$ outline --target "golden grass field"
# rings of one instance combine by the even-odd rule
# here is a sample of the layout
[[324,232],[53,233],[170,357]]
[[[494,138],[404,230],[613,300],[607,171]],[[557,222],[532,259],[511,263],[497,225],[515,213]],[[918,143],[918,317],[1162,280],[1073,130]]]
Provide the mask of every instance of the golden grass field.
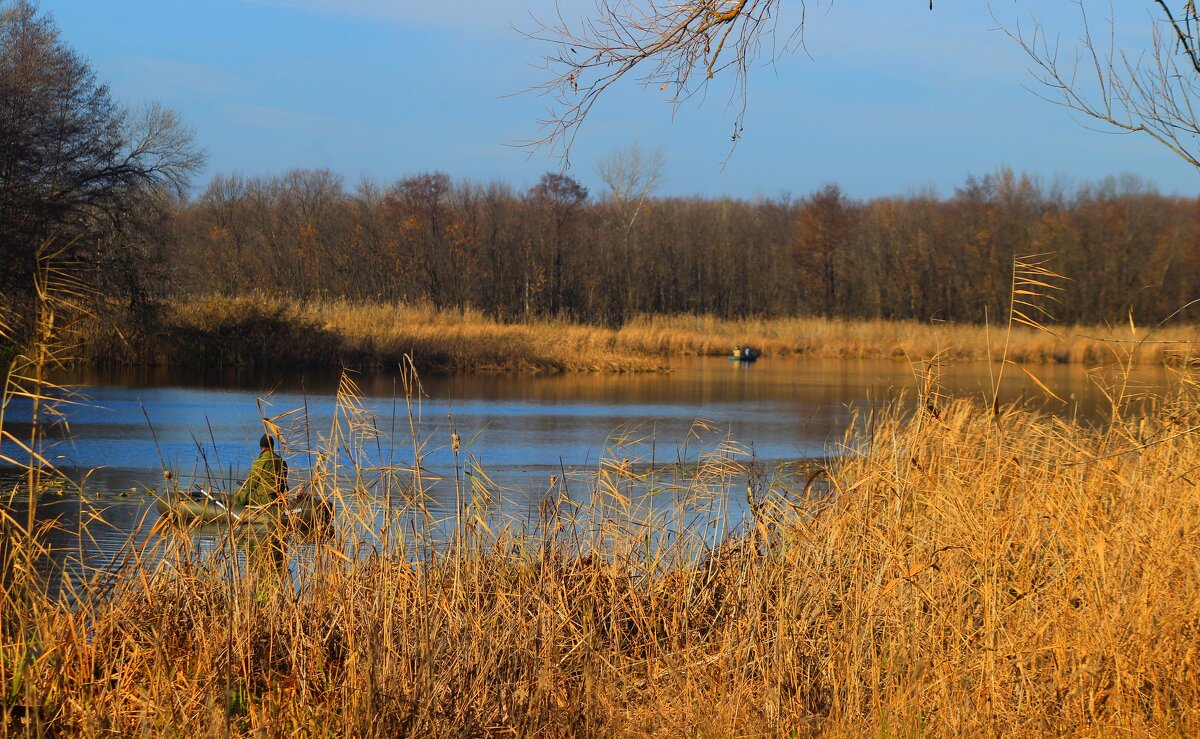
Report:
[[1143,361],[1158,362],[1191,358],[1197,351],[1200,334],[1194,325],[1173,325],[1152,332],[1144,328],[1085,326],[1052,327],[1054,334],[1018,325],[1007,335],[1003,327],[909,321],[853,320],[818,318],[750,319],[739,321],[724,321],[706,317],[679,316],[637,318],[619,330],[618,341],[636,351],[670,355],[723,354],[740,344],[750,343],[769,357],[791,356],[842,359],[870,359],[927,360],[939,354],[947,359],[974,360],[997,360],[1005,354],[1005,345],[1008,340],[1007,358],[1021,363],[1067,363],[1106,364],[1116,360],[1141,342],[1138,355]]
[[137,331],[118,332],[111,322],[95,319],[82,321],[78,354],[83,361],[108,362],[127,355],[144,364],[301,365],[371,367],[397,367],[408,354],[422,371],[660,371],[669,367],[671,357],[726,354],[735,346],[749,344],[760,349],[765,357],[928,359],[936,355],[957,360],[997,360],[1003,355],[1022,363],[1066,362],[1093,365],[1113,362],[1136,346],[1140,362],[1190,362],[1197,353],[1197,327],[1177,324],[1154,331],[1127,326],[1057,327],[1054,335],[1022,326],[1012,328],[906,321],[791,318],[731,321],[689,316],[646,316],[615,329],[556,321],[504,323],[470,310],[439,310],[426,306],[335,300],[305,302],[268,296],[210,297],[182,300],[168,305],[159,333],[136,341],[131,353],[121,338]]
[[[886,411],[849,431],[816,483],[787,474],[747,479],[745,466],[727,458],[702,459],[684,473],[650,477],[613,458],[598,465],[577,505],[548,503],[535,521],[502,523],[484,516],[494,494],[484,474],[463,490],[454,537],[438,549],[426,549],[420,476],[395,470],[329,475],[330,456],[305,474],[305,486],[360,511],[397,483],[407,502],[386,508],[384,532],[371,549],[356,548],[353,522],[343,518],[298,567],[295,587],[271,567],[227,568],[234,543],[251,557],[263,543],[231,542],[200,554],[163,519],[153,545],[131,546],[116,583],[99,576],[75,607],[40,595],[20,567],[35,542],[14,539],[6,551],[0,654],[5,734],[93,736],[1196,736],[1200,731],[1200,396],[1193,379],[1182,375],[1147,415],[1092,429],[1032,411],[929,398],[916,412]],[[747,495],[747,483],[756,491],[749,524],[706,546],[698,531],[681,530],[680,508],[650,516],[635,503],[648,487],[684,506]],[[346,393],[346,426],[330,429],[326,452],[364,442],[351,391]]]

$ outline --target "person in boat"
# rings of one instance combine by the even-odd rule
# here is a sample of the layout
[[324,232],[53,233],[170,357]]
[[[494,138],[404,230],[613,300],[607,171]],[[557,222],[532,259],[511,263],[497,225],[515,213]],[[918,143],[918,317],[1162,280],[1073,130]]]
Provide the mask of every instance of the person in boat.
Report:
[[239,505],[248,505],[263,506],[273,502],[286,500],[288,485],[288,468],[286,462],[274,450],[274,439],[268,434],[263,434],[260,440],[260,453],[253,463],[245,481],[234,497],[234,504]]

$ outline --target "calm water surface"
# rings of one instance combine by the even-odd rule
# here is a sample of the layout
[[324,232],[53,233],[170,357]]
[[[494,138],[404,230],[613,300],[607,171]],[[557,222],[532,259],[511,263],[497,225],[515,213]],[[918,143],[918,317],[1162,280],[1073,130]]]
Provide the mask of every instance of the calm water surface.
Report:
[[[468,450],[490,471],[509,479],[556,468],[594,465],[616,436],[652,437],[655,443],[645,451],[673,457],[698,418],[743,443],[764,461],[823,456],[844,431],[855,410],[868,410],[917,387],[911,368],[905,363],[886,361],[765,360],[749,365],[713,358],[678,361],[671,373],[648,375],[569,375],[547,376],[473,375],[425,379],[412,409],[428,467],[444,470],[453,464],[449,434],[456,429]],[[91,471],[96,491],[161,483],[161,469],[239,479],[256,453],[261,418],[299,411],[280,420],[291,447],[312,447],[330,428],[338,376],[328,373],[281,373],[211,375],[174,371],[77,374],[64,379],[78,387],[81,403],[65,406],[67,424],[58,427],[48,453],[61,468]],[[380,434],[368,451],[389,461],[412,463],[412,442],[403,387],[398,376],[354,376]],[[1068,403],[1046,402],[1053,412],[1099,420],[1106,406],[1104,397],[1078,366],[1037,367],[1037,374]],[[991,381],[986,364],[970,363],[943,369],[942,382],[949,394],[986,396]],[[1042,395],[1021,371],[1009,368],[1004,398],[1037,400]],[[1147,370],[1137,377],[1141,385],[1163,386],[1166,374]],[[10,409],[9,419],[22,419],[22,407]],[[294,423],[302,414],[310,420],[307,425]]]
[[[372,431],[355,442],[362,464],[410,467],[418,453],[430,474],[447,480],[433,485],[434,499],[453,500],[456,463],[450,439],[456,431],[463,441],[458,468],[477,465],[518,504],[532,510],[549,488],[549,478],[597,468],[601,459],[627,459],[636,466],[662,465],[682,457],[692,462],[734,438],[747,457],[767,466],[833,454],[855,412],[866,412],[917,388],[912,369],[907,363],[882,361],[765,360],[746,365],[718,357],[676,361],[672,373],[649,375],[568,375],[546,376],[478,375],[425,378],[409,406],[400,378],[390,374],[354,375]],[[85,480],[86,507],[75,496],[50,492],[39,503],[39,519],[57,517],[66,531],[88,531],[86,546],[66,535],[58,544],[94,561],[112,555],[135,527],[156,517],[148,490],[163,488],[162,469],[169,469],[185,486],[197,482],[225,490],[237,487],[256,453],[263,417],[276,418],[290,449],[315,449],[330,436],[339,377],[331,373],[285,372],[210,374],[174,370],[159,372],[85,372],[61,378],[79,391],[77,402],[64,406],[65,422],[54,426],[45,454],[74,478]],[[1107,401],[1080,366],[1036,367],[1036,374],[1067,402],[1047,402],[1047,410],[1086,420],[1101,420]],[[971,363],[943,368],[940,381],[949,394],[986,397],[991,383],[988,364]],[[1002,398],[1036,401],[1043,396],[1022,371],[1010,367]],[[1160,370],[1143,370],[1137,376],[1138,387],[1165,388],[1168,376]],[[293,451],[285,455],[294,471],[311,466],[312,454]],[[15,404],[5,421],[17,434],[27,429],[11,419],[28,418],[28,409]],[[732,514],[739,517],[743,501],[731,501]],[[13,478],[14,471],[0,469],[0,481]],[[104,525],[86,525],[93,513]]]

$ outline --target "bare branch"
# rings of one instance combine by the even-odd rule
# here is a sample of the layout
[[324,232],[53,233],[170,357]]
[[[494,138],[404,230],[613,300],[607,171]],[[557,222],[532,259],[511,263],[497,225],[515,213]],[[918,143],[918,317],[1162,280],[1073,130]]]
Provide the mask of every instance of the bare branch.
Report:
[[[540,23],[527,37],[553,45],[556,50],[544,57],[544,66],[550,75],[548,81],[533,88],[553,99],[546,116],[540,121],[542,136],[525,144],[532,146],[549,146],[567,160],[578,129],[600,96],[617,82],[633,74],[642,85],[670,92],[667,102],[676,107],[703,90],[713,78],[727,70],[733,77],[732,101],[740,101],[731,138],[734,143],[740,138],[746,107],[746,72],[762,50],[762,41],[775,35],[780,0],[597,0],[593,15],[574,24],[565,20],[560,7],[555,24]],[[802,38],[803,21],[791,38]],[[772,60],[777,47],[770,46]]]
[[1156,0],[1168,20],[1169,24],[1176,34],[1179,46],[1190,60],[1193,70],[1200,74],[1200,59],[1197,55],[1192,23],[1196,16],[1194,0],[1188,0],[1184,6],[1182,23],[1175,18],[1165,0]]
[[1051,40],[1036,18],[1030,31],[1018,25],[1002,29],[1035,63],[1035,78],[1045,91],[1038,96],[1083,114],[1121,132],[1146,134],[1195,167],[1200,168],[1200,119],[1193,104],[1200,90],[1200,56],[1197,52],[1197,17],[1193,0],[1186,1],[1180,14],[1173,13],[1165,0],[1155,0],[1146,47],[1141,49],[1121,48],[1116,42],[1116,23],[1109,5],[1106,43],[1102,46],[1093,34],[1093,25],[1084,0],[1076,0],[1082,25],[1071,64],[1063,64],[1059,57],[1060,39]]
[[[709,82],[724,71],[732,78],[731,102],[740,101],[730,139],[735,146],[742,133],[747,101],[746,75],[768,39],[773,41],[783,0],[595,0],[595,11],[578,22],[568,22],[559,7],[555,24],[541,24],[529,37],[553,45],[555,52],[543,57],[549,80],[532,88],[552,98],[539,138],[525,144],[550,147],[567,161],[577,132],[599,98],[618,81],[632,75],[643,85],[669,91],[668,101],[675,107],[706,89]],[[1112,1],[1108,0],[1107,38],[1095,36],[1086,0],[1075,0],[1082,26],[1071,62],[1060,60],[1060,40],[1050,38],[1035,18],[1031,29],[1001,27],[1035,62],[1035,77],[1044,89],[1040,96],[1123,132],[1147,134],[1192,165],[1200,168],[1200,122],[1193,101],[1200,89],[1200,49],[1196,48],[1200,22],[1194,0],[1154,0],[1149,6],[1150,26],[1145,48],[1137,50],[1119,44]],[[808,5],[822,0],[797,0],[801,15],[798,26],[781,48],[773,43],[765,50],[771,63],[780,51],[802,46]]]

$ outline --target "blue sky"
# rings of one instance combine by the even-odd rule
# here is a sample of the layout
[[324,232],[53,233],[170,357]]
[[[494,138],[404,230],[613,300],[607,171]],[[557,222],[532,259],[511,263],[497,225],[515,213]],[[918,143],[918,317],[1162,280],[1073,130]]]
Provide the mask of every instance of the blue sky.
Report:
[[[442,0],[434,4],[407,0],[42,0],[68,43],[91,63],[119,100],[132,106],[156,100],[178,111],[210,154],[198,187],[216,174],[276,175],[294,167],[329,168],[343,175],[350,188],[364,176],[382,183],[432,169],[479,182],[502,181],[522,190],[561,162],[550,153],[511,145],[536,136],[548,99],[520,92],[546,79],[538,60],[549,50],[514,30],[534,28],[529,14],[548,19],[554,0]],[[967,178],[1008,166],[1044,179],[1077,183],[1130,172],[1166,192],[1191,196],[1200,192],[1198,172],[1147,138],[1098,132],[1077,115],[1037,98],[1025,55],[999,31],[986,0],[936,0],[932,13],[926,0],[839,0],[809,5],[806,49],[752,71],[744,137],[726,163],[734,111],[727,106],[728,87],[717,82],[704,100],[673,111],[662,92],[629,82],[602,99],[576,139],[570,173],[599,195],[596,162],[635,142],[644,150],[661,149],[667,161],[659,194],[748,197],[802,196],[833,182],[858,199],[930,190],[947,197]],[[994,0],[996,16],[1008,22],[1036,9],[1043,24],[1069,42],[1079,28],[1077,10],[1069,0]],[[1133,43],[1148,25],[1145,7],[1118,21]],[[562,0],[564,13],[582,13],[593,7],[592,0]],[[796,13],[798,1],[785,0],[785,12]]]

